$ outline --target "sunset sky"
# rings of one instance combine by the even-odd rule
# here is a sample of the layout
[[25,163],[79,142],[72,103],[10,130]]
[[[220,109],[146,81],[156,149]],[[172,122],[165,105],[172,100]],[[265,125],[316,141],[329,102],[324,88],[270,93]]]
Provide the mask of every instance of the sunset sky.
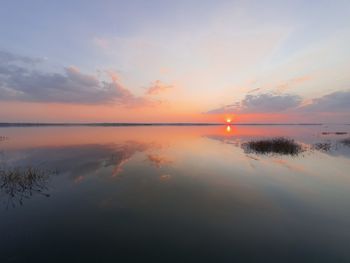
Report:
[[3,0],[0,7],[0,122],[220,122],[228,118],[240,123],[257,122],[329,122],[350,123],[350,1],[308,1],[208,1],[182,0],[78,1],[35,1]]

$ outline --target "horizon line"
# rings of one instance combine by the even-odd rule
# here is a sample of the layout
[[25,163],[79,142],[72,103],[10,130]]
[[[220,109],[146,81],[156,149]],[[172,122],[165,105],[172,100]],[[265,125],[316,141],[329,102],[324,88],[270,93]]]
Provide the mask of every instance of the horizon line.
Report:
[[[331,124],[329,123],[226,123],[210,122],[206,123],[198,122],[140,122],[142,123],[134,122],[88,122],[86,123],[70,122],[13,122],[0,122],[0,127],[24,127],[47,126],[101,126],[112,127],[135,126],[225,126],[229,125],[232,126],[262,126],[266,125],[270,126],[297,125],[295,126],[309,125],[314,126],[324,125]],[[350,125],[350,124],[346,123],[330,123],[333,125]]]

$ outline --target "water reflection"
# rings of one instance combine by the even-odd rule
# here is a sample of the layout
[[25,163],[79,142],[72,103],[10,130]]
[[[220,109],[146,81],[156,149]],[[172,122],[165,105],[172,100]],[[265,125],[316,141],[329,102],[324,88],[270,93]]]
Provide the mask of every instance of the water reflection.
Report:
[[350,138],[347,138],[340,141],[343,145],[350,147]]
[[38,168],[28,167],[30,168],[22,168],[4,169],[0,170],[0,190],[5,200],[5,205],[7,209],[11,206],[15,208],[16,204],[23,205],[23,201],[26,199],[30,199],[32,196],[36,194],[48,197],[50,196],[48,192],[48,184],[51,173]]
[[[339,156],[350,157],[350,138],[340,138],[344,136],[347,136],[348,132],[324,132],[318,131],[311,134],[295,133],[296,128],[290,130],[294,131],[282,130],[276,133],[272,128],[270,133],[259,127],[252,129],[241,129],[247,131],[247,133],[242,133],[236,130],[235,134],[230,134],[231,130],[230,126],[226,126],[224,134],[210,134],[204,136],[207,138],[219,141],[225,144],[229,144],[242,149],[246,154],[283,155],[297,156],[305,152],[311,154],[317,151],[333,156]],[[252,131],[257,131],[261,130],[261,133]],[[277,137],[271,137],[271,135],[275,135]],[[286,135],[290,135],[287,137],[282,137]],[[252,156],[248,156],[247,157],[252,158]]]
[[[10,193],[26,190],[24,196],[31,196],[32,200],[21,207],[15,198],[16,209],[0,209],[0,262],[37,262],[94,261],[113,262],[117,260],[124,262],[192,262],[208,260],[212,262],[260,262],[262,258],[268,258],[270,262],[348,262],[350,258],[348,247],[350,222],[349,161],[349,147],[342,143],[349,135],[323,134],[325,127],[305,126],[230,126],[230,133],[224,125],[209,127],[146,127],[22,128],[0,129],[0,133],[12,139],[0,144],[1,162],[9,167],[41,167],[36,176],[29,176],[26,169],[21,170],[21,177],[5,174],[1,177],[2,193],[1,200],[7,201]],[[290,155],[290,151],[264,155],[259,152],[246,152],[242,145],[281,137],[286,138],[306,150],[302,154]],[[56,169],[58,173],[54,175],[43,172]],[[41,193],[50,194],[50,198],[40,198]],[[330,150],[325,150],[328,146],[317,143],[330,143]],[[349,129],[333,129],[349,133]]]
[[331,150],[332,146],[333,145],[329,142],[319,142],[314,144],[313,144],[312,148],[319,151],[329,152]]
[[50,170],[57,169],[58,172],[62,174],[66,174],[74,180],[80,181],[88,175],[97,174],[102,170],[111,167],[110,176],[114,177],[122,173],[124,167],[131,158],[134,155],[139,152],[143,152],[150,149],[154,149],[160,146],[150,143],[133,141],[127,141],[122,143],[113,143],[100,145],[96,144],[79,145],[59,147],[41,147],[37,149],[25,149],[20,152],[13,150],[6,151],[3,156],[3,158],[10,166],[35,164]]
[[148,161],[153,165],[158,168],[160,168],[165,165],[168,165],[172,163],[172,160],[164,156],[153,154],[148,154],[147,157]]

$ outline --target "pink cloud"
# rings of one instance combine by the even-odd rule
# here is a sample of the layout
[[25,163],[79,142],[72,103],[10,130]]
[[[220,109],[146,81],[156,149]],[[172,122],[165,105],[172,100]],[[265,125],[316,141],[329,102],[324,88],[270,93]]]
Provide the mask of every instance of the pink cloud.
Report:
[[308,81],[312,79],[312,77],[308,75],[304,75],[306,76],[303,76],[291,79],[277,85],[276,90],[277,92],[281,92],[281,93],[286,91],[296,86],[297,85],[301,84]]
[[155,80],[147,89],[146,94],[149,95],[156,95],[166,91],[173,88],[173,85],[169,85],[164,83],[159,80]]

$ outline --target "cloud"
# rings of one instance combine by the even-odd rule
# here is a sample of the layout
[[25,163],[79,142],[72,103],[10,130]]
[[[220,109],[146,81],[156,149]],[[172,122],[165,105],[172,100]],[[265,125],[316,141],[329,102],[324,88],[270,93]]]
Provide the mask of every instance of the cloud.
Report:
[[287,94],[282,95],[278,95],[272,94],[266,93],[268,94],[252,95],[247,95],[242,102],[241,107],[241,111],[246,112],[268,112],[283,111],[292,108],[296,107],[300,104],[302,100],[300,96]]
[[213,110],[208,111],[207,113],[212,114],[235,113],[259,113],[278,112],[297,107],[301,104],[302,100],[300,96],[287,94],[282,95],[266,93],[265,94],[251,95],[247,94],[241,102],[237,102],[233,104],[224,106]]
[[236,103],[229,105],[222,106],[222,107],[211,110],[208,111],[207,114],[219,114],[230,113],[237,112],[239,111],[239,107],[240,105],[238,101],[237,103]]
[[172,85],[168,85],[164,83],[159,80],[155,80],[147,89],[146,94],[149,95],[156,95],[163,92],[173,88],[173,86]]
[[208,114],[245,113],[279,113],[283,112],[286,113],[291,112],[304,114],[309,112],[318,113],[350,113],[350,90],[341,90],[343,91],[338,91],[325,95],[321,97],[312,99],[309,103],[305,104],[300,96],[287,94],[282,95],[278,94],[272,94],[268,93],[256,95],[246,95],[242,101],[238,102],[205,112]]
[[337,91],[312,100],[311,103],[306,105],[301,108],[301,110],[305,111],[320,112],[350,112],[350,90],[345,90],[343,91]]
[[3,51],[0,50],[0,62],[3,63],[11,63],[9,64],[19,63],[32,64],[32,65],[43,61],[39,58],[32,58],[15,54],[9,52]]
[[260,88],[255,88],[250,90],[246,93],[254,93],[262,89]]
[[95,75],[82,73],[77,67],[65,67],[61,73],[44,72],[36,69],[35,64],[40,63],[40,60],[17,55],[5,52],[0,52],[0,101],[22,101],[31,102],[64,103],[93,104],[111,103],[131,107],[151,105],[157,103],[144,97],[138,97],[134,95],[120,83],[114,72],[106,72],[108,80],[99,78]]
[[[248,90],[247,93],[254,93],[263,92],[264,90],[265,94],[268,91],[280,94],[282,94],[286,92],[291,89],[297,88],[298,87],[302,84],[306,82],[311,80],[313,77],[310,75],[304,75],[296,77],[287,80],[281,81],[272,85],[271,84],[263,85],[259,87]],[[257,84],[257,81],[255,81],[250,84],[254,86]]]
[[277,85],[276,90],[278,92],[282,93],[289,89],[294,88],[296,84],[297,85],[298,85],[308,81],[312,79],[312,77],[308,75],[304,75],[304,76],[294,78],[281,83]]
[[117,92],[119,94],[115,97],[113,102],[119,104],[129,107],[151,106],[153,106],[158,104],[161,102],[157,101],[149,100],[149,99],[142,96],[136,96],[134,95],[120,83],[118,75],[115,72],[111,71],[107,71],[108,76],[110,77],[112,81],[108,83],[109,82],[104,82],[104,85],[110,86],[110,88],[114,88]]

